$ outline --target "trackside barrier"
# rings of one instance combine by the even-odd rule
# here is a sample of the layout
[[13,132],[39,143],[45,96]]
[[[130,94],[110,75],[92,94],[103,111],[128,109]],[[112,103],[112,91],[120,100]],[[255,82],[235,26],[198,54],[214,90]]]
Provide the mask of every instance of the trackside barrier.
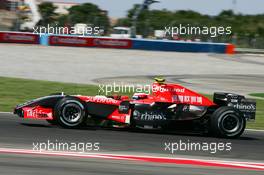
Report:
[[165,51],[188,52],[196,52],[219,53],[224,53],[231,54],[235,53],[235,46],[231,44],[225,43],[217,43],[195,42],[174,41],[166,40],[160,40],[138,39],[118,39],[107,37],[88,37],[84,36],[62,35],[49,35],[45,34],[39,35],[30,33],[16,32],[0,32],[0,43],[15,43],[36,44],[56,46],[86,47],[97,47],[108,48],[129,49],[150,50]]
[[195,42],[176,41],[162,40],[149,40],[133,39],[133,49],[152,50],[168,51],[187,52],[205,52],[220,53],[224,53],[233,54],[234,52],[234,45],[225,43],[215,43]]
[[116,39],[104,37],[89,37],[69,36],[64,36],[52,35],[54,36],[50,36],[48,41],[49,43],[49,45],[60,46],[66,46],[85,47],[95,47],[112,48],[127,49],[131,49],[132,47],[132,40],[128,39]]
[[36,34],[29,33],[15,32],[0,32],[0,44],[1,42],[4,43],[15,43],[32,44],[40,44],[39,39],[40,41],[40,36]]

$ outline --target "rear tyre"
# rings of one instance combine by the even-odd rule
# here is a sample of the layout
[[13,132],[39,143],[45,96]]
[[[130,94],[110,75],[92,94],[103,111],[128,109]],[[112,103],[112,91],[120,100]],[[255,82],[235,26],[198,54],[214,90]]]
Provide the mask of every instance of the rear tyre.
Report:
[[245,118],[236,110],[232,107],[223,106],[223,107],[218,108],[212,115],[210,119],[210,130],[214,136],[218,137],[231,138],[236,138],[240,136],[244,131],[245,130],[246,122]]
[[86,107],[85,103],[78,99],[79,98],[71,97],[66,97],[59,101],[55,107],[54,111],[56,119],[59,125],[65,128],[76,128],[81,126],[85,124],[87,116]]

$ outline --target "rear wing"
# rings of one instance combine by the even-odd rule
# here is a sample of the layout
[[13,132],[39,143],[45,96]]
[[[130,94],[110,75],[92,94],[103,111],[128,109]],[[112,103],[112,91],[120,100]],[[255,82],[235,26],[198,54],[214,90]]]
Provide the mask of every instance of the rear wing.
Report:
[[214,103],[215,103],[221,106],[231,106],[238,110],[242,113],[246,120],[255,120],[256,112],[256,100],[254,99],[248,99],[241,95],[231,93],[217,92],[215,93],[214,94]]

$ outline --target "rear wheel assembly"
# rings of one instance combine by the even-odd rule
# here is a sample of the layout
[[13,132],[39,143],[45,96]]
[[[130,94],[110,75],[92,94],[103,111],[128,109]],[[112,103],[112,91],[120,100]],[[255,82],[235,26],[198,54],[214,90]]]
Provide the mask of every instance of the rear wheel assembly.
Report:
[[214,136],[220,137],[231,138],[236,138],[240,136],[244,131],[245,130],[246,122],[245,118],[236,110],[232,107],[223,106],[223,107],[218,108],[212,115],[210,119],[210,130]]

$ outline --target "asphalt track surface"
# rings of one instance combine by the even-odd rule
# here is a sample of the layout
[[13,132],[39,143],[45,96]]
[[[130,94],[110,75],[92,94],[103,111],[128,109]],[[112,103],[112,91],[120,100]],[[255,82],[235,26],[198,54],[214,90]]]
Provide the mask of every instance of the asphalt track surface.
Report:
[[[11,114],[1,114],[0,117],[0,148],[12,148],[33,150],[33,143],[47,143],[48,140],[54,143],[58,142],[69,143],[89,143],[100,142],[100,150],[95,152],[103,153],[156,156],[170,157],[175,158],[181,157],[214,159],[223,160],[236,160],[250,162],[263,162],[263,158],[264,152],[263,148],[264,142],[264,132],[248,131],[240,138],[235,140],[206,137],[192,134],[174,133],[163,133],[146,131],[136,132],[123,129],[113,129],[93,127],[87,127],[79,129],[63,129],[59,127],[51,125],[44,121],[23,120]],[[221,168],[203,167],[183,165],[148,163],[114,160],[96,159],[81,159],[58,156],[53,157],[37,155],[6,154],[0,153],[0,171],[6,174],[17,174],[34,174],[38,171],[41,175],[50,172],[54,174],[124,174],[128,173],[145,174],[219,174],[223,173],[230,174],[263,174],[263,171],[258,171],[238,170],[226,168]],[[178,142],[181,140],[187,142],[198,142],[217,143],[221,142],[225,143],[230,142],[232,145],[232,151],[221,151],[213,154],[208,151],[175,151],[173,154],[165,149],[164,142]]]
[[[150,83],[155,75],[164,75],[169,81],[177,82],[200,92],[209,93],[216,91],[228,91],[246,94],[253,92],[264,92],[264,57],[260,55],[236,55],[232,56],[212,54],[196,53],[157,52],[126,50],[98,49],[62,47],[51,47],[23,45],[0,44],[0,76],[80,83],[112,83],[113,81],[129,83]],[[135,132],[119,129],[85,128],[73,130],[68,130],[49,125],[44,121],[25,121],[9,114],[0,114],[0,148],[33,149],[33,142],[59,141],[72,142],[100,142],[100,153],[106,153],[140,155],[153,155],[169,157],[182,157],[246,161],[263,162],[264,150],[264,132],[247,131],[240,139],[234,140],[213,138],[190,134],[146,132]],[[70,158],[61,156],[57,157],[0,153],[0,174],[7,174],[133,174],[234,174],[264,174],[264,172],[195,166],[134,162],[115,160]],[[180,140],[188,142],[232,142],[232,151],[218,152],[214,154],[202,151],[178,151],[173,154],[164,150],[164,142],[179,142]]]

